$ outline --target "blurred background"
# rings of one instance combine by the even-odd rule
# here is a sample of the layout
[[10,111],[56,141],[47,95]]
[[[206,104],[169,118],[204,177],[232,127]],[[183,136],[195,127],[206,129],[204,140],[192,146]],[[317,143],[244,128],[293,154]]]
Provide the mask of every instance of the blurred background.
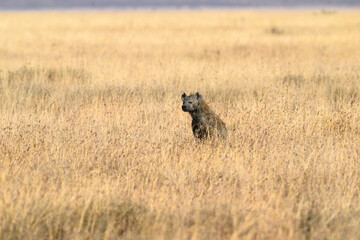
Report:
[[138,9],[144,9],[183,8],[253,8],[314,8],[338,7],[351,8],[360,6],[360,0],[278,0],[138,0],[134,1],[128,0],[0,0],[0,10],[35,10],[58,9]]

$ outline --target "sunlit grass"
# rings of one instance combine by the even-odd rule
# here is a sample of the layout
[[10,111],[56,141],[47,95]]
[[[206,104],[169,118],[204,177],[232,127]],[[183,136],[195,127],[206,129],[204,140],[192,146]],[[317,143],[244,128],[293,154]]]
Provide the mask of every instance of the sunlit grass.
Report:
[[[235,11],[223,12],[15,13],[0,13],[0,239],[315,239],[358,239],[360,235],[360,170],[359,165],[360,123],[360,14],[356,11],[340,11],[329,14],[318,11],[266,12]],[[181,93],[199,92],[228,126],[229,135],[226,141],[215,143],[198,143],[192,135],[189,115],[181,110]]]

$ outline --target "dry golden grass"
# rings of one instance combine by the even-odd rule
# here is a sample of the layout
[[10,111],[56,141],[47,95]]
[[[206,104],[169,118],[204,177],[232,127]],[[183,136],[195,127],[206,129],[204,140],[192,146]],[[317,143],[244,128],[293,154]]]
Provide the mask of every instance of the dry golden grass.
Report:
[[[360,239],[360,13],[356,11],[323,12],[315,11],[266,12],[236,11],[224,12],[16,13],[0,13],[0,239],[315,239]],[[197,143],[192,136],[189,115],[181,111],[180,95],[198,90],[226,123],[230,131],[226,142]]]

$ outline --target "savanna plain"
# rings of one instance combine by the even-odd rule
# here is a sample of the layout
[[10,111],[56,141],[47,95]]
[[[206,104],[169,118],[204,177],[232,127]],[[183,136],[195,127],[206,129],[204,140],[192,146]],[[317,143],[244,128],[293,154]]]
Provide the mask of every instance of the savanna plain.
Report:
[[[0,12],[0,239],[360,239],[360,11],[251,11],[102,12]],[[229,132],[226,140],[198,142],[192,136],[190,115],[181,110],[181,93],[201,92],[204,99],[225,122]]]

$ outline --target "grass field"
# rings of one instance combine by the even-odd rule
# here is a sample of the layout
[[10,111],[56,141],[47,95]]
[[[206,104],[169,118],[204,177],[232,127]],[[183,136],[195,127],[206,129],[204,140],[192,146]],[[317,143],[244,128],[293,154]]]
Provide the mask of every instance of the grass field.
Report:
[[[0,239],[360,239],[360,11],[309,11],[149,12],[54,12],[0,13]],[[192,135],[190,115],[181,110],[181,93],[199,92],[228,126],[229,135],[225,142],[197,142]]]

